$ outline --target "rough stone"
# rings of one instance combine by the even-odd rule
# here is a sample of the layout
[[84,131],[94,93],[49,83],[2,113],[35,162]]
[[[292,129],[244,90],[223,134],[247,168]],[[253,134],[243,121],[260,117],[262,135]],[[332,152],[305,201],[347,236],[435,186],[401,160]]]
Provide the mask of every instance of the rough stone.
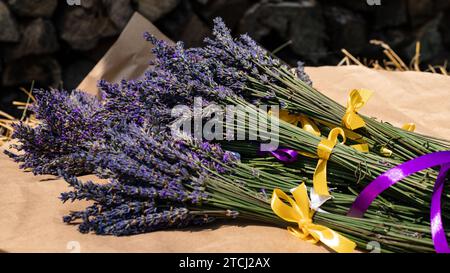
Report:
[[347,9],[334,6],[326,6],[324,14],[326,19],[327,29],[331,44],[331,49],[338,50],[344,48],[355,54],[359,54],[367,45],[368,40],[367,35],[367,27],[366,22],[363,17]]
[[119,33],[119,31],[114,25],[107,15],[97,5],[90,8],[82,7],[71,7],[65,9],[60,24],[60,36],[65,41],[74,49],[79,50],[88,50],[93,49],[101,38],[115,35]]
[[38,18],[31,21],[21,27],[22,38],[19,43],[12,46],[7,51],[7,56],[4,57],[7,59],[17,59],[29,55],[36,55],[54,53],[59,49],[59,45],[55,29],[51,21],[42,18]]
[[443,17],[441,13],[441,15],[432,20],[427,23],[422,27],[415,33],[415,38],[416,38],[414,42],[406,48],[406,53],[410,60],[414,56],[416,44],[415,41],[419,41],[421,42],[421,61],[426,63],[434,58],[432,57],[439,55],[444,49],[443,40],[441,35],[439,31],[439,26]]
[[239,32],[248,32],[254,39],[261,40],[262,37],[268,35],[272,31],[277,32],[280,36],[284,37],[288,37],[288,26],[293,17],[293,13],[288,15],[282,13],[291,13],[288,11],[284,10],[284,8],[276,5],[275,13],[271,15],[270,9],[274,7],[274,5],[270,5],[256,4],[249,9],[244,16],[241,22]]
[[159,19],[163,16],[171,11],[178,5],[180,1],[178,0],[163,0],[165,1],[157,0],[135,0],[136,4],[137,2],[138,11],[149,20],[153,22]]
[[304,59],[315,63],[326,55],[327,51],[325,44],[326,39],[325,26],[322,12],[319,6],[313,1],[301,1],[299,2],[263,3],[255,4],[246,14],[241,22],[239,32],[247,32],[258,41],[265,40],[265,36],[273,36],[278,44],[279,45],[287,41],[292,41],[290,47],[292,51]]
[[[377,12],[375,11],[388,1],[393,1],[391,0],[380,0],[380,5],[377,5],[377,1],[372,0],[368,0],[371,2],[369,2],[366,0],[344,0],[346,1],[338,0],[331,1],[329,0],[321,0],[319,1],[325,5],[329,4],[336,5],[340,5],[344,7],[353,11],[372,13]],[[332,2],[334,3],[329,3]]]
[[181,34],[184,30],[192,32],[194,30],[185,28],[193,16],[195,16],[191,3],[188,1],[181,1],[179,5],[173,10],[168,14],[157,21],[157,27],[170,38],[177,41],[181,39]]
[[26,86],[30,84],[34,81],[37,86],[43,86],[47,87],[50,86],[57,87],[61,81],[61,69],[59,63],[54,58],[48,57],[43,57],[37,58],[27,57],[19,60],[8,63],[5,65],[2,77],[2,82],[3,86]]
[[375,14],[375,18],[373,28],[378,29],[388,27],[395,27],[403,25],[408,23],[407,1],[402,0],[391,0],[387,1],[382,1],[382,4],[376,8]]
[[[450,57],[450,0],[381,0],[381,5],[369,5],[367,0],[175,0],[80,0],[81,6],[68,6],[65,0],[0,0],[0,90],[5,94],[10,90],[16,94],[17,87],[30,85],[32,78],[42,82],[42,88],[60,82],[57,76],[59,64],[53,65],[56,57],[62,67],[65,86],[69,89],[77,85],[80,79],[109,49],[135,9],[139,10],[156,24],[160,30],[174,40],[183,40],[187,46],[199,46],[205,36],[210,34],[213,17],[221,16],[236,35],[246,31],[265,48],[272,50],[289,41],[289,45],[275,54],[293,66],[299,58],[310,65],[336,64],[342,57],[340,50],[343,46],[356,56],[371,59],[385,58],[380,48],[369,44],[369,39],[379,39],[385,41],[407,62],[414,54],[416,39],[422,42],[422,64],[434,63],[441,64]],[[439,13],[443,14],[442,20],[432,21]],[[50,24],[57,28],[56,38],[55,33]],[[3,79],[10,87],[1,85]],[[10,105],[10,98],[5,104]]]
[[86,9],[91,9],[98,5],[99,1],[97,0],[80,0],[81,6]]
[[95,65],[95,63],[89,60],[85,59],[81,59],[76,61],[72,62],[64,69],[63,74],[63,84],[65,89],[72,90],[76,88],[81,82],[84,78],[91,70]]
[[450,10],[444,14],[440,27],[440,30],[442,35],[443,41],[448,49],[449,47],[450,49]]
[[[373,39],[388,42],[389,46],[393,48],[395,50],[400,49],[415,42],[415,37],[412,31],[406,31],[405,29],[399,28],[389,28],[382,31],[374,32],[371,34]],[[376,50],[376,51],[380,52],[380,48],[375,46]]]
[[192,15],[187,21],[184,28],[180,32],[177,40],[183,41],[187,47],[196,47],[202,45],[204,38],[211,35],[211,30],[208,25],[207,25],[193,12]]
[[196,10],[200,17],[205,19],[206,21],[211,22],[214,18],[219,17],[223,18],[224,20],[231,29],[235,29],[239,23],[242,17],[245,13],[254,3],[254,1],[248,0],[214,0],[212,1],[200,2],[200,4]]
[[106,9],[110,19],[118,29],[122,30],[126,25],[134,12],[131,5],[131,0],[103,0],[103,2],[106,7]]
[[8,0],[9,5],[14,12],[21,16],[32,17],[48,17],[52,16],[57,6],[58,2],[57,0]]
[[[450,8],[450,0],[436,0],[435,6],[435,10],[442,11]],[[448,10],[447,11],[448,13]]]
[[434,1],[432,0],[408,0],[408,12],[412,27],[421,25],[431,18],[436,14],[434,7]]
[[15,42],[19,41],[20,37],[19,31],[16,22],[6,4],[1,1],[0,2],[0,42]]

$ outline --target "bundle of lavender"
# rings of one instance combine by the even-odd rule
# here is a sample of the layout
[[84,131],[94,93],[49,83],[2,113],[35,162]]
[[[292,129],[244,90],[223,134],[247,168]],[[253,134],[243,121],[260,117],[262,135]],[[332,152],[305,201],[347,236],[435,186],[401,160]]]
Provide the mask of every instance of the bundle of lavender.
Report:
[[[272,211],[270,198],[266,193],[278,188],[285,190],[298,186],[298,181],[289,181],[286,177],[261,171],[255,176],[255,169],[247,164],[238,161],[234,154],[223,150],[217,145],[187,139],[174,141],[172,136],[164,134],[153,134],[142,128],[132,125],[114,129],[108,132],[107,143],[93,143],[93,148],[86,159],[96,165],[96,173],[101,177],[110,179],[107,184],[84,183],[74,177],[65,177],[75,190],[61,195],[63,201],[84,199],[94,201],[94,205],[81,212],[74,212],[64,218],[64,222],[73,223],[81,220],[80,231],[85,232],[93,231],[98,234],[128,235],[172,227],[179,227],[190,225],[206,224],[217,218],[234,218],[254,220],[280,226],[288,225]],[[402,224],[394,219],[371,211],[367,219],[355,219],[342,215],[344,210],[339,211],[339,205],[346,207],[353,201],[353,196],[337,193],[332,203],[324,204],[323,209],[334,213],[315,213],[314,223],[329,227],[354,241],[363,248],[371,241],[377,239],[382,242],[384,251],[432,251],[432,245],[427,227],[419,224]],[[385,205],[380,201],[374,205],[375,210],[380,210]]]
[[[155,51],[157,58],[143,80],[109,84],[103,81],[99,85],[104,94],[102,102],[75,90],[72,94],[55,90],[49,92],[35,91],[37,101],[33,109],[41,123],[35,129],[23,124],[16,126],[15,136],[21,143],[15,147],[22,152],[17,154],[8,152],[23,168],[32,170],[36,174],[50,174],[63,175],[74,191],[61,194],[62,201],[87,199],[95,203],[82,212],[75,212],[64,218],[65,223],[81,222],[80,231],[101,234],[128,235],[165,228],[208,223],[214,218],[244,218],[287,227],[292,220],[299,226],[299,230],[290,229],[299,237],[316,241],[322,238],[317,230],[324,230],[333,238],[339,238],[348,243],[345,248],[328,245],[338,251],[350,251],[353,240],[362,249],[369,242],[375,240],[383,244],[382,251],[433,251],[428,222],[420,218],[427,214],[435,170],[424,176],[414,176],[395,187],[373,205],[367,214],[367,219],[356,219],[344,216],[361,187],[383,172],[399,163],[398,157],[386,158],[374,153],[363,153],[345,144],[336,144],[325,162],[328,166],[325,172],[333,198],[321,205],[323,211],[308,202],[301,182],[314,189],[317,159],[304,157],[292,165],[285,165],[259,155],[260,146],[268,139],[278,139],[281,146],[309,155],[315,155],[322,138],[255,107],[268,101],[292,111],[278,93],[249,92],[248,76],[245,71],[259,72],[251,58],[259,59],[263,51],[247,36],[231,52],[237,55],[242,51],[239,47],[261,51],[242,58],[243,63],[230,59],[230,53],[220,49],[219,45],[229,34],[221,21],[216,21],[216,40],[209,40],[205,48],[184,49],[181,43],[172,47],[147,35],[156,46]],[[211,112],[218,106],[242,106],[249,111],[249,123],[232,123],[228,131],[236,134],[243,133],[253,141],[225,141],[228,132],[212,130],[217,139],[206,139],[201,135],[194,138],[170,134],[179,120],[189,128],[192,116],[200,119],[189,131],[197,132],[211,121]],[[173,116],[174,110],[192,109],[196,104],[196,97],[200,97],[207,111],[191,115]],[[277,131],[253,131],[250,124],[255,117],[267,124],[280,124]],[[100,177],[108,179],[108,183],[81,182],[76,175],[94,173]],[[288,201],[297,212],[294,221],[276,209]],[[285,69],[278,61],[263,54],[268,66]],[[261,79],[274,86],[281,83],[261,74]],[[322,134],[328,133],[333,127],[318,123]],[[307,75],[298,67],[297,76],[307,82]],[[283,193],[295,188],[294,200]],[[236,152],[250,157],[237,160]],[[234,152],[225,152],[221,146]]]
[[[288,225],[274,214],[270,205],[270,192],[277,188],[286,192],[298,186],[300,180],[311,186],[312,182],[307,169],[299,166],[287,172],[285,166],[261,159],[239,162],[233,153],[225,152],[217,145],[189,140],[176,140],[167,133],[154,133],[145,125],[129,124],[121,119],[122,115],[118,112],[106,111],[103,106],[109,103],[100,103],[94,97],[75,91],[71,94],[55,90],[48,92],[36,91],[37,103],[33,108],[41,119],[41,124],[34,129],[24,125],[16,126],[15,137],[21,140],[21,144],[15,147],[26,153],[11,156],[25,163],[23,167],[32,169],[36,173],[61,173],[75,191],[61,194],[63,202],[85,199],[95,203],[84,211],[74,212],[63,218],[66,223],[80,223],[80,232],[94,232],[98,234],[128,235],[172,227],[209,223],[215,218],[244,218],[282,226]],[[408,207],[394,205],[384,200],[377,201],[364,221],[344,216],[356,196],[336,190],[333,194],[333,199],[325,203],[321,208],[329,213],[315,213],[314,223],[326,225],[350,238],[363,248],[373,239],[383,243],[383,251],[432,251],[432,245],[426,223],[403,223],[397,218],[417,216],[418,210]],[[72,174],[96,173],[101,178],[109,179],[108,183],[83,183]],[[74,113],[80,114],[73,120]],[[304,176],[297,175],[304,171]]]
[[[153,63],[156,67],[149,69],[144,80],[135,82],[124,82],[120,84],[109,84],[102,82],[100,86],[107,99],[106,106],[110,112],[120,111],[122,116],[132,121],[142,122],[142,116],[147,117],[149,123],[162,125],[163,127],[177,120],[172,111],[177,105],[182,105],[191,111],[195,106],[195,98],[202,97],[202,107],[212,108],[216,105],[229,106],[241,106],[250,112],[250,118],[260,117],[252,122],[256,125],[261,119],[269,124],[271,119],[267,114],[257,109],[252,108],[252,104],[261,104],[261,97],[250,96],[246,91],[245,74],[237,70],[234,61],[219,63],[220,56],[232,55],[217,49],[213,50],[209,45],[204,48],[184,49],[182,42],[172,46],[149,35],[147,37],[156,47],[154,52],[157,58]],[[374,153],[362,153],[347,145],[337,144],[329,157],[329,161],[345,171],[348,183],[358,191],[369,182],[387,170],[402,162],[393,158],[387,158]],[[422,211],[424,215],[428,214],[431,195],[433,191],[433,182],[437,175],[436,171],[430,170],[428,174],[418,175],[405,179],[406,183],[400,184],[387,193],[396,202],[414,207]],[[279,124],[279,132],[264,132],[266,139],[279,139],[280,146],[313,155],[317,153],[317,148],[322,139],[317,136],[281,120]],[[217,21],[215,30],[216,40],[207,40],[208,44],[218,43],[224,39],[235,45],[233,53],[236,55],[243,50],[258,49],[260,56],[264,52],[247,36],[242,37],[246,42],[237,43],[228,37],[229,33],[221,21]],[[250,139],[261,139],[261,132],[251,131],[250,122],[245,124],[232,124],[232,131],[249,134]],[[265,57],[272,66],[279,66],[279,61],[271,58],[265,53]],[[300,66],[297,70],[298,78],[309,81]],[[276,94],[266,95],[262,99],[276,98]],[[248,51],[245,59],[252,58],[252,54]],[[322,128],[323,132],[328,132],[330,128]],[[235,149],[239,152],[240,148],[235,145]],[[252,67],[250,60],[246,65]],[[208,110],[203,114],[208,116]]]

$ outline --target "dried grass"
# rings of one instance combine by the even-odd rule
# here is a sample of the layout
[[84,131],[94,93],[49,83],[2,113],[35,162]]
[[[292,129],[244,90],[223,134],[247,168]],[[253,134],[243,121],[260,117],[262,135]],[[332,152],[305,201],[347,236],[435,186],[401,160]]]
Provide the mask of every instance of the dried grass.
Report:
[[420,41],[416,42],[416,46],[415,55],[409,63],[408,66],[388,44],[382,41],[378,40],[371,40],[370,43],[377,46],[381,47],[386,58],[382,61],[374,60],[361,59],[354,56],[348,51],[345,49],[341,50],[345,57],[338,63],[338,66],[349,65],[356,65],[363,66],[379,70],[394,71],[413,71],[428,72],[437,73],[445,75],[449,75],[449,72],[447,68],[447,62],[446,60],[442,66],[436,66],[428,65],[426,70],[421,70],[420,66],[421,46]]
[[13,124],[18,122],[22,122],[31,126],[37,125],[37,120],[34,115],[27,116],[28,111],[31,104],[33,104],[36,100],[32,93],[33,88],[34,84],[33,83],[29,91],[23,88],[19,89],[27,95],[27,101],[25,102],[13,101],[13,105],[17,107],[19,110],[23,110],[21,118],[19,119],[5,112],[0,110],[0,146],[4,145],[4,144],[10,140],[13,134],[14,129]]

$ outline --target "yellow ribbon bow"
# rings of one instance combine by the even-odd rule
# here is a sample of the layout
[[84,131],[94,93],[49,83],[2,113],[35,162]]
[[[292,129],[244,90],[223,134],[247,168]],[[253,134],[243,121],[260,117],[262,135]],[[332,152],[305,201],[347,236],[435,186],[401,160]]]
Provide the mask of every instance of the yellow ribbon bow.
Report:
[[364,89],[354,89],[350,94],[348,100],[346,113],[343,118],[343,123],[345,127],[351,130],[355,130],[361,128],[365,126],[365,122],[357,113],[367,102],[369,100],[373,93],[372,91]]
[[[301,125],[302,129],[314,135],[319,136],[321,135],[320,131],[315,123],[303,114],[292,114],[288,112],[290,111],[284,110],[280,110],[279,113],[279,119],[296,126],[299,122]],[[272,111],[269,111],[269,115],[272,115]]]
[[314,190],[317,194],[325,196],[330,196],[327,184],[327,162],[331,155],[332,151],[338,142],[338,137],[339,135],[343,137],[343,143],[347,142],[346,141],[346,137],[344,132],[342,128],[335,128],[331,130],[327,139],[323,139],[319,144],[317,148],[317,155],[319,159],[318,163],[313,176],[313,182]]
[[[279,189],[275,189],[272,196],[271,205],[272,209],[276,215],[286,221],[298,224],[298,228],[288,227],[289,232],[298,238],[315,244],[320,241],[337,252],[342,253],[348,253],[353,252],[356,246],[354,242],[332,230],[324,226],[315,224],[311,221],[315,211],[310,209],[310,202],[308,198],[306,186],[303,183],[292,192],[294,200]],[[286,201],[289,205],[285,203]]]
[[[342,128],[344,131],[346,138],[350,139],[358,143],[358,144],[351,145],[351,147],[359,151],[364,153],[368,153],[369,151],[369,146],[361,135],[354,132],[348,129],[344,128]],[[331,129],[338,128],[338,127],[329,122],[324,121],[320,121],[314,120],[318,123],[320,123],[330,128]]]

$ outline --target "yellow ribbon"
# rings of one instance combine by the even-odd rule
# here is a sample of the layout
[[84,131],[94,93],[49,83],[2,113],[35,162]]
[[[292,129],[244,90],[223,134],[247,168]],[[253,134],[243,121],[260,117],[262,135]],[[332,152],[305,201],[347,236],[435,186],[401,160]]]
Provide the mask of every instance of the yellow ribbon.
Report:
[[410,132],[414,132],[416,129],[416,125],[413,123],[408,123],[403,125],[402,129]]
[[348,100],[346,113],[343,118],[343,123],[345,127],[351,130],[355,130],[361,128],[365,126],[365,122],[357,113],[367,102],[369,100],[373,93],[372,91],[364,89],[354,89],[350,94]]
[[[369,145],[364,141],[363,136],[343,127],[344,132],[346,137],[347,138],[359,143],[360,144],[355,144],[350,146],[353,147],[353,148],[361,152],[368,153],[369,151]],[[324,125],[330,128],[331,129],[338,128],[338,127],[329,122],[323,121],[319,121],[315,120],[315,121]]]
[[[318,158],[318,163],[313,176],[313,183],[315,192],[319,195],[330,196],[327,184],[327,162],[331,154],[333,149],[337,143],[339,134],[344,138],[343,143],[346,143],[346,135],[342,128],[335,128],[331,130],[327,139],[323,139],[319,144],[317,150],[317,156],[303,152],[299,152],[299,154],[312,158]],[[279,110],[279,119],[294,125],[301,123],[303,129],[317,136],[321,135],[320,131],[313,121],[301,114],[291,114],[285,110]],[[352,145],[356,149],[362,151],[368,150],[367,144]],[[269,115],[272,115],[272,111],[269,111]]]
[[[314,135],[319,136],[321,135],[320,131],[315,123],[303,114],[292,114],[288,112],[290,111],[284,110],[280,110],[279,113],[279,119],[296,126],[300,123],[302,129]],[[272,115],[272,111],[270,110],[268,115]]]
[[342,128],[335,128],[331,130],[327,139],[323,139],[319,144],[317,148],[317,155],[319,159],[316,169],[313,176],[313,182],[314,190],[317,194],[325,196],[330,196],[327,184],[327,162],[331,155],[332,151],[338,142],[338,137],[339,135],[343,137],[343,144],[346,140],[345,134]]
[[356,149],[356,150],[364,153],[368,153],[369,151],[369,145],[367,143],[363,143],[361,144],[355,144],[350,146],[355,149]]
[[[294,200],[279,189],[275,189],[272,196],[271,205],[272,209],[276,215],[286,221],[298,224],[298,228],[288,227],[289,232],[298,238],[315,244],[320,241],[321,242],[337,252],[342,253],[348,253],[353,252],[356,246],[354,242],[332,230],[324,226],[315,224],[311,221],[315,211],[310,209],[310,202],[308,198],[306,186],[303,183],[292,192]],[[289,205],[285,203],[286,201]]]

